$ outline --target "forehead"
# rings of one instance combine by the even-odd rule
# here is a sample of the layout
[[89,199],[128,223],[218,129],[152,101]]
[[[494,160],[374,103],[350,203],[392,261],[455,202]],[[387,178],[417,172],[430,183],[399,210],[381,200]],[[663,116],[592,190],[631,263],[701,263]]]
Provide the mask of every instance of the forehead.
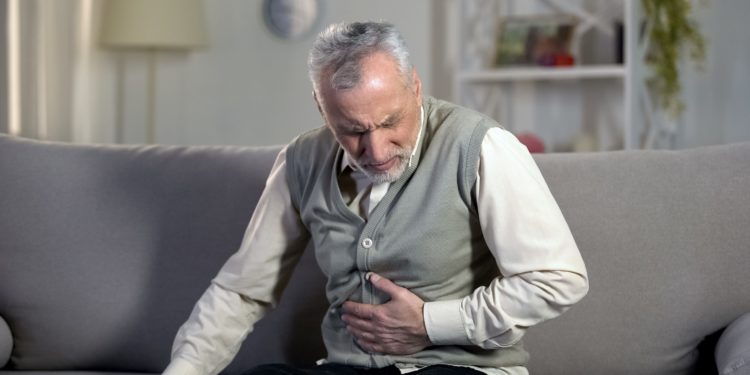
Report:
[[329,117],[343,117],[364,122],[375,122],[384,120],[388,116],[393,115],[401,111],[410,103],[409,96],[410,91],[394,59],[384,53],[377,53],[363,59],[361,63],[361,78],[359,84],[355,87],[350,89],[338,90],[332,87],[330,83],[321,87],[320,93],[321,105]]

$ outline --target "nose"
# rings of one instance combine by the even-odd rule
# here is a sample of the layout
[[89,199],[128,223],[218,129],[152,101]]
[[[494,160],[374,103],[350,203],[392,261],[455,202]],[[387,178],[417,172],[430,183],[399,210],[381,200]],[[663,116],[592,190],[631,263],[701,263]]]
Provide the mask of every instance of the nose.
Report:
[[362,144],[364,148],[363,153],[371,162],[380,163],[387,161],[388,156],[387,147],[388,142],[385,136],[376,130],[367,133],[363,135]]

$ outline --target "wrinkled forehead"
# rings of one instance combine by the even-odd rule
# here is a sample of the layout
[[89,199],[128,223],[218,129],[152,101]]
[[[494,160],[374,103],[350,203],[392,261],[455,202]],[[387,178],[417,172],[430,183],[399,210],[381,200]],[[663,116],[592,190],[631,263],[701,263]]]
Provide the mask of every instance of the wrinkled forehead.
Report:
[[372,70],[365,70],[358,85],[350,89],[335,89],[329,85],[321,88],[319,101],[328,116],[334,116],[339,115],[354,119],[368,116],[367,122],[378,121],[371,117],[382,117],[401,110],[405,106],[412,102],[409,89],[404,85],[399,75],[390,73],[387,68],[379,67]]
[[356,56],[352,56],[342,63],[329,65],[321,71],[320,80],[321,88],[331,89],[337,91],[345,91],[352,90],[375,79],[386,80],[398,83],[402,86],[408,87],[410,82],[411,75],[401,71],[400,66],[395,58],[386,52],[377,51],[370,53]]

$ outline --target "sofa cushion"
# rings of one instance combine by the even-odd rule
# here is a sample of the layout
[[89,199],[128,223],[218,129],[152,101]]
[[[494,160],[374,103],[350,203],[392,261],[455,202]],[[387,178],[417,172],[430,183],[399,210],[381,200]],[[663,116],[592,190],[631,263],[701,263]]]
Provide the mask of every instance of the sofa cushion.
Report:
[[673,151],[628,151],[604,153],[535,156],[539,165],[571,228],[589,272],[590,290],[588,295],[563,316],[530,329],[525,339],[531,355],[530,372],[534,374],[683,374],[692,372],[698,357],[697,346],[704,338],[721,329],[739,315],[750,310],[747,287],[750,283],[750,143]]
[[9,366],[15,369],[42,370],[51,369],[161,372],[169,360],[171,346],[175,333],[222,264],[237,249],[278,148],[127,146],[85,146],[31,141],[0,135],[0,291],[0,314],[13,330],[14,346]]
[[717,344],[715,353],[716,359],[716,364],[720,375],[750,375],[750,312],[739,318],[727,327],[727,328],[722,334]]

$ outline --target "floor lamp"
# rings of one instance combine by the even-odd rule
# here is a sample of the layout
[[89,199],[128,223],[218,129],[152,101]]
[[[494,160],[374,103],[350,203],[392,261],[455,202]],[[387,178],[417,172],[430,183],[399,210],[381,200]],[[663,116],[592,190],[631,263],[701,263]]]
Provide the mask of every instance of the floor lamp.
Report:
[[[102,45],[109,48],[125,50],[142,50],[148,53],[147,82],[147,108],[146,139],[148,143],[155,143],[156,89],[156,58],[158,50],[188,50],[204,47],[207,43],[207,33],[203,5],[201,0],[106,0],[102,15],[101,40]],[[122,141],[122,112],[120,96],[118,103],[117,135],[118,143]],[[121,78],[117,88],[121,93],[123,83]]]

